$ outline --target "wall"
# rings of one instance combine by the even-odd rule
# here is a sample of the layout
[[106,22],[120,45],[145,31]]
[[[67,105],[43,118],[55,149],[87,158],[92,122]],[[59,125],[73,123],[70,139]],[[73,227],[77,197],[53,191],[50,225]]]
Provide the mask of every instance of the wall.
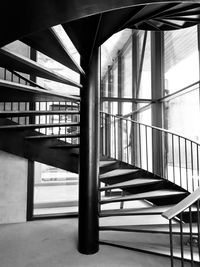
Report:
[[9,223],[13,223],[24,222],[26,221],[27,191],[27,172],[28,168],[27,160],[11,154],[1,151],[0,152],[0,224]]

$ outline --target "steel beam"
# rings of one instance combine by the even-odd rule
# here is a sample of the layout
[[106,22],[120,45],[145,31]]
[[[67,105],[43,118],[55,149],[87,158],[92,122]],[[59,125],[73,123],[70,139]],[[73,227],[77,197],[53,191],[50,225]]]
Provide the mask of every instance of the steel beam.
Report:
[[[151,35],[151,76],[152,99],[158,99],[163,97],[164,85],[164,60],[163,56],[164,46],[164,32],[152,32]],[[152,131],[152,150],[153,168],[153,172],[159,175],[162,175],[163,169],[163,140],[162,136],[159,131]],[[152,126],[154,126],[162,128],[163,124],[163,118],[162,114],[163,112],[162,107],[162,103],[157,102],[152,105]]]

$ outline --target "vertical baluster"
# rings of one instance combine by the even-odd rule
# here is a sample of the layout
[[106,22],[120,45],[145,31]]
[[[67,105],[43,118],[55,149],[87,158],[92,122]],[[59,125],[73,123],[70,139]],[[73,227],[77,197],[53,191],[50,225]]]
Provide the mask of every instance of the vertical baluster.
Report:
[[106,154],[105,150],[106,152],[105,147],[106,142],[105,139],[106,141],[105,137],[106,139],[105,131],[106,117],[105,113],[104,112],[103,117],[103,139],[102,137],[103,143],[103,153],[104,157]]
[[[69,110],[67,108],[67,102],[65,101],[64,103],[65,107],[65,111]],[[65,122],[67,122],[68,116],[69,115],[65,115]],[[67,128],[65,126],[65,136],[67,132]],[[66,143],[67,138],[66,140],[66,136],[64,140],[65,140]]]
[[109,115],[105,114],[105,150],[106,156],[109,156],[109,152],[108,154],[109,149],[109,145],[108,130],[108,116]]
[[6,73],[7,71],[4,67],[4,80],[6,80]]
[[116,133],[116,117],[114,117],[114,140],[115,154],[115,160],[117,157],[117,146]]
[[[54,123],[54,119],[55,115],[52,115],[52,125]],[[52,102],[52,109],[53,111],[55,107],[54,106],[54,102]],[[54,135],[53,128],[51,126],[51,130],[53,136]]]
[[[75,110],[74,105],[74,104],[71,100],[70,104],[72,108],[71,109],[71,110]],[[73,143],[73,139],[71,137],[70,141],[71,145]],[[73,122],[73,118],[71,114],[71,122]],[[71,133],[72,133],[72,132],[71,131]]]
[[140,126],[142,125],[138,124],[139,130],[139,148],[140,162],[140,167],[142,167],[142,157],[141,144],[141,130]]
[[[169,179],[168,170],[168,153],[165,153],[166,157],[166,175],[167,181]],[[165,150],[166,148],[168,152],[168,133],[165,132]],[[167,145],[167,149],[166,147]]]
[[182,173],[181,166],[182,168],[181,163],[181,148],[180,139],[180,135],[178,138],[179,155],[179,167],[180,181],[180,185],[182,188]]
[[199,146],[197,143],[196,147],[197,145],[197,176],[198,184],[198,188],[200,186],[199,175]]
[[181,267],[185,266],[184,265],[184,251],[183,236],[183,224],[182,211],[180,214],[180,238],[181,252]]
[[[10,109],[12,112],[13,110],[13,102],[11,102]],[[10,121],[11,120],[14,118],[10,117]]]
[[193,164],[193,145],[191,140],[190,144],[191,142],[191,163],[192,177],[192,191],[194,191],[194,178],[193,180],[194,176],[193,178],[194,173]]
[[187,192],[189,190],[188,175],[188,170],[187,155],[187,141],[185,138],[185,158],[186,172],[186,178],[187,188]]
[[[61,127],[59,126],[58,130],[58,134],[62,133],[61,132]],[[61,121],[60,118],[60,114],[58,114],[59,121],[58,119],[59,125]],[[60,107],[61,105],[59,101],[59,106],[58,110],[60,111]],[[65,128],[66,128],[66,127],[65,126]]]
[[172,133],[172,155],[173,169],[173,181],[175,184],[175,166],[174,153],[174,136]]
[[[27,112],[28,108],[28,102],[25,102],[25,109]],[[26,115],[25,120],[25,124],[29,124],[28,123],[27,120],[28,122],[28,117]]]
[[11,82],[13,82],[13,76],[14,76],[12,71],[11,74]]
[[[41,116],[39,116],[38,120],[39,118],[39,122],[37,123],[41,124]],[[39,102],[39,112],[41,109],[41,102]],[[41,132],[41,129],[39,129],[39,132]]]
[[146,165],[147,171],[149,171],[148,162],[148,141],[147,130],[147,126],[145,126],[145,133],[146,147]]
[[[17,102],[17,110],[20,111],[20,102]],[[20,117],[18,117],[17,122],[19,125],[20,121]]]
[[198,235],[198,246],[199,258],[199,262],[200,260],[200,201],[198,198],[197,203],[197,221]]
[[170,218],[169,222],[169,226],[170,238],[170,253],[171,263],[171,267],[174,267],[173,252],[173,241],[172,226],[172,221]]
[[129,159],[128,150],[129,145],[128,138],[128,122],[126,119],[126,132],[127,146],[127,163],[129,163]]
[[189,222],[190,236],[190,247],[191,261],[191,266],[193,267],[193,234],[192,231],[193,233],[192,225],[193,227],[192,222],[192,216],[191,205],[189,208]]
[[[48,105],[46,100],[45,105],[45,111],[49,110],[48,109]],[[48,120],[47,121],[48,115],[46,113],[45,120],[45,124],[47,124]],[[49,129],[45,128],[45,135],[47,135],[47,130]]]

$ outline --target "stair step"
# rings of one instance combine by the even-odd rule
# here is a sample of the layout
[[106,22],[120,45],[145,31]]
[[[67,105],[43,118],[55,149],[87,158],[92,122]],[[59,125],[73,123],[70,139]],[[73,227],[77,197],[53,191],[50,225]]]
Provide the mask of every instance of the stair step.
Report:
[[[135,243],[122,241],[111,241],[103,240],[99,242],[103,245],[108,245],[126,249],[152,254],[157,255],[165,256],[170,257],[170,248],[167,246],[159,245],[155,244],[139,243],[140,242]],[[181,251],[180,247],[176,246],[174,246],[173,249],[173,257],[177,259],[181,259]],[[184,247],[184,260],[191,261],[191,252],[189,248]],[[194,262],[199,263],[200,261],[200,257],[198,251],[195,249],[193,249],[193,260]]]
[[103,167],[111,165],[117,162],[115,161],[100,161],[100,167]]
[[141,208],[133,209],[125,209],[107,210],[102,210],[100,214],[100,217],[118,216],[139,215],[152,215],[161,214],[169,209],[173,207],[173,205],[168,205],[164,206],[157,206]]
[[124,175],[133,174],[139,171],[137,170],[139,169],[116,169],[111,171],[110,171],[100,175],[100,181],[103,182],[103,181],[108,179],[111,178],[116,178],[117,181],[117,177],[124,176]]
[[78,115],[81,113],[78,111],[65,111],[61,110],[55,111],[51,110],[47,111],[49,110],[45,111],[0,111],[0,116],[1,118],[12,117],[18,117],[31,116],[48,115]]
[[117,183],[113,185],[108,186],[100,188],[100,191],[103,191],[111,189],[124,188],[134,187],[148,185],[162,182],[164,180],[162,179],[145,178],[137,178],[133,180],[132,180],[119,183]]
[[43,135],[29,136],[25,137],[25,139],[30,140],[40,140],[45,139],[60,138],[79,138],[80,136],[80,134],[57,134],[53,135]]
[[161,190],[149,191],[149,192],[134,194],[121,197],[115,198],[110,198],[104,199],[100,201],[100,204],[104,204],[116,202],[129,201],[134,200],[147,199],[151,199],[176,196],[181,195],[185,195],[186,193],[184,192],[167,189],[163,189]]
[[6,125],[0,126],[0,130],[9,130],[16,129],[14,130],[20,129],[18,130],[23,129],[33,129],[42,128],[63,127],[80,126],[80,124],[76,122],[74,123],[54,123],[38,124],[33,124],[21,125],[17,124],[13,125]]
[[76,148],[80,148],[80,145],[78,144],[65,144],[61,145],[57,145],[49,147],[51,148],[56,149],[69,149]]
[[[79,102],[81,98],[77,97],[72,97],[71,95],[58,92],[57,92],[53,89],[45,89],[45,90],[40,88],[27,85],[21,84],[15,82],[11,82],[6,80],[1,80],[0,78],[0,87],[3,91],[4,90],[7,88],[9,89],[7,90],[17,90],[18,94],[17,95],[19,98],[21,93],[22,95],[22,99],[24,99],[23,93],[26,92],[27,92],[27,97],[29,96],[30,98],[30,94],[35,96],[34,97],[35,101],[38,101],[39,98],[40,100],[39,99],[40,102],[42,98],[42,101],[66,101],[67,99]],[[28,100],[20,100],[21,102],[25,102]],[[16,101],[16,97],[14,97],[14,101],[15,103]],[[32,97],[29,101],[29,102],[33,100],[33,98]],[[9,99],[10,102],[13,98],[10,98]],[[9,101],[7,100],[3,100],[6,102]],[[9,96],[12,97],[12,96],[13,95]],[[19,102],[19,100],[17,97],[18,100]]]
[[15,67],[15,71],[19,71],[20,72],[29,74],[33,74],[39,77],[62,83],[80,88],[83,86],[69,78],[46,68],[37,62],[34,61],[19,54],[13,52],[9,52],[9,51],[2,48],[0,50],[0,54],[1,66],[12,70],[14,65]]
[[82,69],[76,62],[72,57],[63,44],[63,42],[52,27],[47,29],[42,31],[36,32],[35,33],[22,38],[21,40],[29,46],[34,48],[38,51],[43,52],[41,53],[45,54],[56,61],[73,70],[81,74],[85,73]]
[[[110,226],[101,226],[99,229],[102,231],[115,231],[132,232],[149,233],[168,234],[169,234],[169,224],[153,224],[149,225],[130,225]],[[173,234],[180,234],[180,226],[181,225],[173,223],[175,224],[172,224],[172,230]],[[183,224],[183,235],[190,235],[190,224]],[[198,233],[198,229],[197,224],[193,224],[192,227],[192,233],[193,235],[197,235]]]

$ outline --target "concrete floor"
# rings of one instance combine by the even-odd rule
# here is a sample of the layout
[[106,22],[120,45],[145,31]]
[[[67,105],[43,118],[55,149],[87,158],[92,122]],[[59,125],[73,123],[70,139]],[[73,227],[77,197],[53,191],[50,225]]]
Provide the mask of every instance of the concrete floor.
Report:
[[[0,267],[68,267],[72,266],[77,267],[81,266],[94,267],[162,267],[166,267],[170,266],[170,262],[168,258],[164,258],[159,256],[154,256],[142,253],[101,245],[100,250],[97,254],[90,256],[80,254],[77,250],[77,219],[63,219],[59,220],[55,220],[35,221],[26,223],[3,225],[0,226]],[[179,262],[174,266],[180,266]]]

